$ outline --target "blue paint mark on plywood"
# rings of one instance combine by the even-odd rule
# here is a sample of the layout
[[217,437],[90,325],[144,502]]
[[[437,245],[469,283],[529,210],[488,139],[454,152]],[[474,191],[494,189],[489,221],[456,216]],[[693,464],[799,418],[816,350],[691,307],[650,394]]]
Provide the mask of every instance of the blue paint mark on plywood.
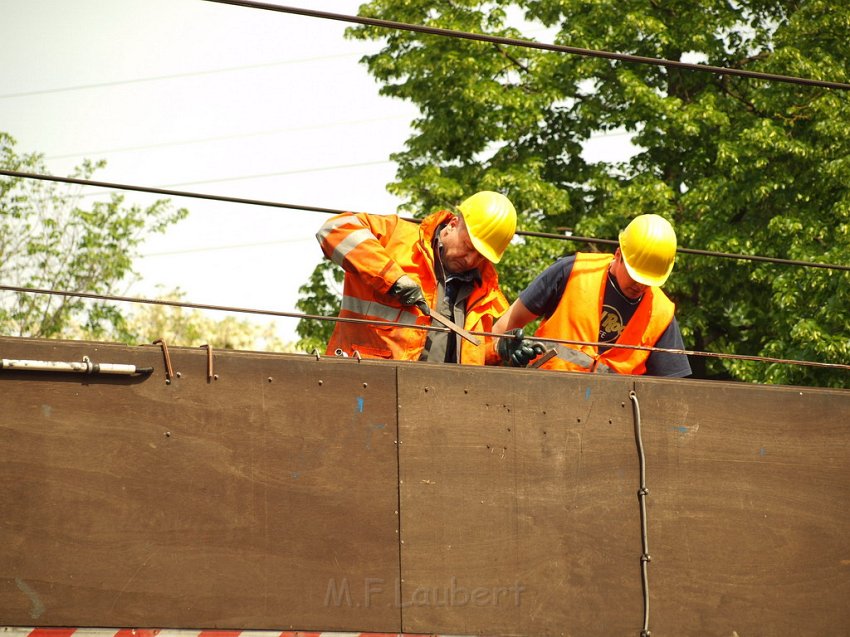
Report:
[[687,437],[693,435],[697,433],[699,429],[698,423],[693,425],[678,425],[672,426],[672,430],[678,434],[682,437]]

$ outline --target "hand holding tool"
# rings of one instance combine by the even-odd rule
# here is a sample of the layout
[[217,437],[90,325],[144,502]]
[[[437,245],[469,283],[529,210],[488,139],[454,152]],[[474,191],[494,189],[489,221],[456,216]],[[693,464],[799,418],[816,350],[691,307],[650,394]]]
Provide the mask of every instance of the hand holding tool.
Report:
[[469,342],[476,346],[480,345],[480,341],[468,331],[441,315],[438,311],[432,313],[424,299],[415,303],[416,307],[425,315],[436,321],[454,332]]
[[419,302],[425,303],[425,298],[421,288],[409,275],[402,275],[390,288],[389,293],[395,296],[406,306],[418,305]]
[[516,328],[505,333],[499,340],[497,347],[497,351],[502,359],[510,365],[516,367],[525,367],[534,358],[545,352],[545,348],[541,343],[525,341],[522,328]]

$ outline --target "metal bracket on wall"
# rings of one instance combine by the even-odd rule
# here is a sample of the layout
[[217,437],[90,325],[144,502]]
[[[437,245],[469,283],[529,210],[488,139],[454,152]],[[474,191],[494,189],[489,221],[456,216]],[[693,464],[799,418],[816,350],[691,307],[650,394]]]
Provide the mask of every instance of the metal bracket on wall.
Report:
[[211,345],[207,344],[204,344],[199,347],[202,348],[206,348],[207,352],[207,381],[208,383],[214,380],[218,380],[218,375],[214,374],[213,357],[213,349]]
[[171,381],[174,376],[174,374],[168,349],[167,344],[164,339],[159,338],[153,341],[153,345],[160,344],[164,357],[165,364],[166,370],[166,383],[170,384]]

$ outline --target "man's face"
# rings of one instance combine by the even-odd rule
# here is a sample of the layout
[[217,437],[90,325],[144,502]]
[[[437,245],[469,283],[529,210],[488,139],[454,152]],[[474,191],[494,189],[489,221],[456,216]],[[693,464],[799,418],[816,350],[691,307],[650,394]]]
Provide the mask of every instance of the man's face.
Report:
[[461,217],[455,216],[441,232],[441,240],[443,248],[442,255],[443,266],[448,273],[459,273],[479,268],[486,262],[486,258],[478,252],[474,247],[465,225]]
[[615,278],[620,289],[627,297],[634,300],[640,298],[644,293],[648,286],[638,282],[631,278],[625,266],[621,252],[618,247],[615,253],[615,258],[611,265],[611,273]]

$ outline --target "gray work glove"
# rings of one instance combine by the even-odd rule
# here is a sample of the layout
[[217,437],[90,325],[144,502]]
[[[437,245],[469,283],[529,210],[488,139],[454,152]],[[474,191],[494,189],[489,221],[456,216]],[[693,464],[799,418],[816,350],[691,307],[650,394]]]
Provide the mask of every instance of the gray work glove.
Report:
[[422,305],[427,306],[423,292],[421,288],[412,278],[407,275],[403,275],[390,287],[389,294],[397,297],[404,306],[411,306],[415,305],[421,307]]
[[516,328],[505,333],[499,340],[497,344],[497,351],[503,361],[514,367],[526,367],[530,361],[545,352],[545,347],[542,343],[525,341],[522,328]]

